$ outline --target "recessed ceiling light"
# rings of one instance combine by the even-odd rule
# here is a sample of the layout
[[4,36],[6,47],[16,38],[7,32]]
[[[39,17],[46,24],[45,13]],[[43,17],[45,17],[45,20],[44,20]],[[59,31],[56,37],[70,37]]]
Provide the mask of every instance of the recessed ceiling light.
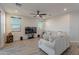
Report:
[[67,8],[64,8],[64,11],[67,11]]

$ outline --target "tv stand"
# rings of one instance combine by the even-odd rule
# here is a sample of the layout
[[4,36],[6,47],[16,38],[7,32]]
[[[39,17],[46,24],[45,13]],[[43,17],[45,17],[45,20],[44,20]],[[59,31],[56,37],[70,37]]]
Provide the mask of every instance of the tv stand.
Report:
[[28,39],[30,39],[34,38],[34,33],[28,33],[30,34],[26,34],[28,35]]

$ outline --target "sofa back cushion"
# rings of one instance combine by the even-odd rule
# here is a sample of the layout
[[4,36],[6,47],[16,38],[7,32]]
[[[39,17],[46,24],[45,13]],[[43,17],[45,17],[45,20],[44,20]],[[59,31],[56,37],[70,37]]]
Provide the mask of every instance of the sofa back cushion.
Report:
[[49,36],[49,41],[52,42],[55,40],[57,35],[56,36],[56,32],[51,32],[51,34]]
[[61,38],[59,39],[66,37],[64,36],[68,36],[65,34],[68,34],[62,31],[56,31],[58,32],[54,31],[46,31],[45,33],[44,31],[43,38],[43,39],[48,40],[46,41],[53,42],[55,40]]
[[43,39],[47,40],[48,41],[49,41],[49,37],[47,33],[44,33],[43,35]]
[[64,37],[66,33],[61,31],[58,31],[57,33],[57,37],[63,38]]
[[48,41],[52,42],[56,39],[57,33],[58,32],[52,31],[46,31],[48,32],[44,32],[43,36],[43,40],[44,39]]

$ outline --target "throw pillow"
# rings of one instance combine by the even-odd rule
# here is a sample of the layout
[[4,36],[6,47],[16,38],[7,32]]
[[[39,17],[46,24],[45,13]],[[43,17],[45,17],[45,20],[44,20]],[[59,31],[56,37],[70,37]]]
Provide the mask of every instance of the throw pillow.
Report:
[[49,37],[48,37],[47,33],[44,33],[43,38],[44,39],[48,41],[49,41]]

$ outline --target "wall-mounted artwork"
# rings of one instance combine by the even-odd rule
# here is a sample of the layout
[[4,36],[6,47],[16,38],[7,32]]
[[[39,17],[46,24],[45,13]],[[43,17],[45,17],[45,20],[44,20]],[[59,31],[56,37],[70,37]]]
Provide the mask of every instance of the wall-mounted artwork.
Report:
[[21,18],[19,17],[11,17],[11,26],[12,32],[20,32],[21,30]]

